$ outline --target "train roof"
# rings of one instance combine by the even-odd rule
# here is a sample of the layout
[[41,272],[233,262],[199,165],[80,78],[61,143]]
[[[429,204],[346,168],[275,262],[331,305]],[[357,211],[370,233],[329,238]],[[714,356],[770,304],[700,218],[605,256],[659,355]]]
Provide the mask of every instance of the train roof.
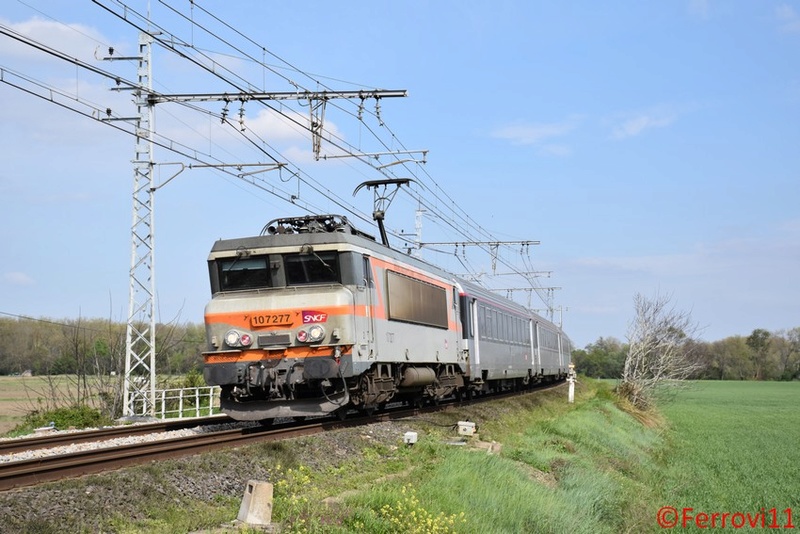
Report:
[[531,310],[476,283],[457,276],[437,266],[398,250],[393,249],[376,241],[374,237],[355,228],[344,216],[334,215],[309,215],[311,216],[276,219],[264,226],[260,235],[256,236],[222,239],[217,240],[213,245],[211,251],[211,259],[221,252],[245,249],[263,249],[279,247],[299,247],[305,245],[348,244],[414,267],[457,284],[462,292],[479,298],[496,306],[518,314],[534,317],[537,321],[550,325],[554,329],[561,331],[558,326]]
[[312,216],[276,219],[266,224],[258,236],[221,239],[217,240],[212,247],[211,253],[246,248],[259,248],[308,244],[337,243],[352,243],[370,247],[377,245],[374,237],[355,228],[346,217],[335,215]]

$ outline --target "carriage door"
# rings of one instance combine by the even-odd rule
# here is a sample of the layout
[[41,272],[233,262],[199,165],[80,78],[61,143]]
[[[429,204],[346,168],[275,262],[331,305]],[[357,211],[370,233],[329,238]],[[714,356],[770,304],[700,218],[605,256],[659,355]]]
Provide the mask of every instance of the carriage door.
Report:
[[538,353],[538,348],[536,327],[536,323],[531,319],[529,319],[529,326],[528,324],[529,332],[530,345],[531,357],[531,364],[534,375],[538,375],[538,369],[540,365],[540,359]]
[[535,351],[537,366],[537,374],[543,374],[543,366],[541,350],[541,339],[539,329],[539,322],[532,322],[532,328]]
[[370,260],[369,256],[363,255],[363,278],[356,291],[356,329],[358,337],[358,356],[361,358],[375,358],[374,337],[375,326],[373,309],[375,288],[372,273]]
[[471,316],[473,323],[472,332],[473,330],[474,354],[474,363],[477,373],[472,373],[475,375],[480,376],[479,369],[480,371],[480,341],[479,341],[481,333],[479,329],[478,312],[479,312],[477,299],[472,299],[470,304],[471,308]]

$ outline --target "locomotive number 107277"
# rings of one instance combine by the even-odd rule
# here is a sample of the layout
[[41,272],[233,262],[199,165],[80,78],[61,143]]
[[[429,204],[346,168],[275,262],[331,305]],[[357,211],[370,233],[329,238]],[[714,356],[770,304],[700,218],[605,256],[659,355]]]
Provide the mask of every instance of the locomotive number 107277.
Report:
[[251,316],[250,322],[252,327],[275,325],[287,325],[292,323],[290,314],[286,313],[287,314],[260,314]]

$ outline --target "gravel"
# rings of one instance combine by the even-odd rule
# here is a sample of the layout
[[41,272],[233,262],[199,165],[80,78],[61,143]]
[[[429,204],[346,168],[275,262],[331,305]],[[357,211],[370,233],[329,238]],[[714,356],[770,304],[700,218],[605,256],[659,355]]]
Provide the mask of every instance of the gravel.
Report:
[[[17,452],[12,454],[0,455],[0,463],[26,460],[61,454],[68,454],[81,451],[93,450],[177,438],[224,430],[229,428],[247,426],[241,423],[212,425],[171,431],[116,438],[102,441],[75,444]],[[65,434],[76,433],[80,431],[53,431],[47,434]]]

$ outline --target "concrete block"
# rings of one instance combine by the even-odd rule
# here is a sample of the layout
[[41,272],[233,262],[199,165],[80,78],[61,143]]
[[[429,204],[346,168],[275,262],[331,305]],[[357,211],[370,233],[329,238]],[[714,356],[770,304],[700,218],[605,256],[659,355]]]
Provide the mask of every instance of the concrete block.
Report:
[[415,432],[409,431],[404,434],[404,443],[410,445],[412,445],[416,443],[418,438],[417,432]]
[[476,430],[476,426],[474,422],[462,421],[458,421],[458,434],[460,435],[471,436],[475,434]]
[[271,524],[271,516],[273,504],[273,485],[268,482],[253,480],[249,480],[247,485],[237,518],[238,521],[252,525],[258,525],[265,526]]

